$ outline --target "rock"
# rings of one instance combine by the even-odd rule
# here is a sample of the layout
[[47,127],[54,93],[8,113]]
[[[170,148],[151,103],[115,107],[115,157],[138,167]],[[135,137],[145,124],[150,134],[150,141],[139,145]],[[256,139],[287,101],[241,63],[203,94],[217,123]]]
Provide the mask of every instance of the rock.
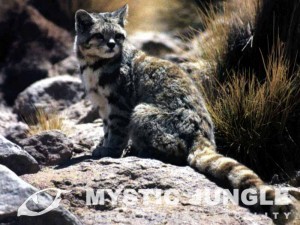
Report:
[[[0,194],[1,203],[0,206],[0,218],[1,224],[22,225],[33,225],[31,224],[40,225],[81,225],[82,223],[73,215],[62,207],[60,206],[45,214],[37,217],[31,217],[23,216],[17,217],[18,208],[33,194],[37,192],[38,190],[18,177],[18,176],[8,169],[7,167],[0,165],[0,187],[1,185]],[[47,194],[43,193],[38,195],[38,203],[34,203],[31,199],[27,204],[28,209],[32,211],[41,211],[47,208],[53,201],[52,197]]]
[[31,115],[32,116],[36,113],[36,109],[45,109],[46,111],[56,109],[54,110],[60,111],[65,109],[73,104],[79,102],[83,98],[84,94],[84,90],[81,83],[80,79],[66,75],[62,76],[44,79],[33,84],[21,93],[16,100],[14,107],[14,111],[20,115],[27,116]]
[[90,155],[92,154],[92,150],[98,145],[102,142],[104,136],[103,123],[101,119],[97,119],[99,120],[96,120],[92,123],[76,124],[72,126],[74,128],[70,131],[69,138],[74,141],[73,142],[75,147],[74,151],[78,154],[83,153]]
[[22,122],[18,122],[17,119],[17,115],[11,112],[13,111],[8,107],[4,105],[0,104],[0,136],[3,136],[10,141],[18,145],[20,145],[20,141],[26,138],[27,138],[28,133],[29,129],[28,125]]
[[12,123],[16,123],[17,121],[17,116],[14,114],[13,114],[11,109],[0,103],[0,135],[4,135],[5,132],[7,128],[11,126]]
[[168,54],[175,53],[179,54],[183,48],[179,47],[183,45],[180,40],[170,36],[164,33],[152,32],[138,32],[129,36],[129,40],[133,45],[139,49],[140,49],[153,56],[162,57]]
[[94,107],[93,106],[90,101],[87,100],[83,100],[69,107],[62,112],[63,115],[70,120],[75,121],[75,123],[91,123],[100,117],[99,114],[98,109]]
[[[133,157],[118,159],[105,158],[95,161],[87,159],[75,163],[66,167],[43,171],[37,174],[21,176],[26,181],[41,188],[51,187],[72,190],[70,194],[64,196],[63,204],[73,213],[78,216],[85,225],[124,224],[183,224],[196,225],[200,224],[263,225],[269,225],[273,224],[272,220],[265,216],[252,214],[249,210],[232,203],[224,204],[218,202],[213,206],[203,203],[199,203],[194,197],[197,189],[201,190],[208,189],[213,193],[223,190],[214,183],[210,181],[203,175],[194,171],[189,167],[179,167],[163,163],[159,161],[147,159],[141,159]],[[87,206],[86,202],[87,192],[91,188],[95,190],[111,189],[115,192],[118,189],[125,189],[133,191],[131,195],[132,199],[138,199],[131,204],[124,199],[125,194],[122,191],[118,198],[117,204],[113,204],[106,191],[106,201],[102,204],[91,206]],[[155,196],[150,196],[150,201],[142,201],[144,195],[136,191],[160,189],[163,194],[167,194],[171,189],[179,191],[177,196],[179,201],[177,205],[155,203]]]
[[84,115],[80,118],[78,123],[90,123],[96,120],[97,118],[98,120],[100,116],[99,114],[99,110],[97,108],[93,107],[92,108],[91,110],[90,110]]
[[5,132],[5,138],[6,138],[12,142],[18,145],[20,145],[21,140],[22,140],[28,137],[29,132],[29,128],[28,125],[22,122],[17,122],[19,123],[14,123],[7,128]]
[[21,145],[25,151],[26,151],[37,160],[39,164],[44,166],[55,165],[61,164],[67,161],[71,158],[74,146],[70,139],[68,139],[66,135],[58,131],[45,131],[39,134],[29,137],[21,141]]
[[31,173],[35,173],[39,171],[39,166],[36,160],[25,151],[18,146],[9,141],[2,136],[0,134],[0,164],[4,165],[16,173],[17,175],[21,175]]
[[25,4],[25,0],[16,0],[4,1],[2,0],[0,6],[0,66],[3,61],[4,61],[6,56],[9,52],[9,47],[12,43],[13,33],[11,32],[12,30],[12,24],[14,24],[17,19],[17,16],[24,10]]
[[48,19],[52,21],[58,25],[67,29],[73,31],[75,22],[74,19],[74,14],[77,9],[82,8],[86,9],[90,7],[91,0],[83,0],[85,1],[79,0],[66,1],[56,0],[47,1],[33,0],[29,0],[29,4],[31,4],[36,8]]
[[[72,52],[72,36],[66,31],[60,28],[44,18],[37,10],[30,6],[22,4],[17,4],[19,9],[15,10],[7,8],[5,20],[0,24],[0,30],[5,29],[6,33],[3,37],[5,45],[4,44],[0,50],[3,54],[2,58],[3,66],[0,72],[4,77],[4,81],[0,88],[4,94],[4,99],[11,105],[19,93],[36,81],[48,77],[49,73],[53,65],[68,57]],[[2,42],[0,33],[0,43]]]
[[57,76],[63,74],[74,75],[78,75],[79,77],[79,70],[78,66],[79,64],[77,58],[73,55],[72,55],[67,58],[53,65],[53,68],[49,72],[49,76]]

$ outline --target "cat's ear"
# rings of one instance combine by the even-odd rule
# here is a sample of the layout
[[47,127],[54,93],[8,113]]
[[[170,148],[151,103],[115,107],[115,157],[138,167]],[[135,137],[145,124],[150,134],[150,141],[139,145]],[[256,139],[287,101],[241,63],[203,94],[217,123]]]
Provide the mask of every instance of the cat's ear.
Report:
[[127,21],[126,19],[127,19],[129,7],[127,3],[126,5],[116,11],[112,13],[114,17],[118,18],[119,22],[119,24],[123,27],[124,27]]
[[93,22],[93,16],[86,11],[81,9],[77,11],[75,15],[75,28],[76,32],[83,32],[92,26]]

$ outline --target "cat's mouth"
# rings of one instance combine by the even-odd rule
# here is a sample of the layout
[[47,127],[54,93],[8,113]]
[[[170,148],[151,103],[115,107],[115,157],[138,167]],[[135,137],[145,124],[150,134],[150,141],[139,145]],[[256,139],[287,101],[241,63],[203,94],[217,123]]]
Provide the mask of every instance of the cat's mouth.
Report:
[[108,49],[110,50],[106,50],[106,53],[114,53],[116,51],[113,49]]

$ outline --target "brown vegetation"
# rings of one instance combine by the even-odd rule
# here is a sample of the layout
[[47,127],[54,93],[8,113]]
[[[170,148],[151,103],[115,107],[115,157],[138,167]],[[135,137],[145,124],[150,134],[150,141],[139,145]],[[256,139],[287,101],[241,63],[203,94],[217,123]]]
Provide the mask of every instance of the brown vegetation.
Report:
[[296,138],[300,136],[297,127],[299,102],[299,76],[297,52],[299,49],[296,28],[300,22],[296,13],[299,7],[299,1],[285,1],[253,0],[249,1],[231,0],[223,3],[220,7],[210,6],[200,13],[204,26],[203,30],[195,40],[198,53],[196,57],[200,62],[206,61],[210,68],[208,74],[213,82],[211,86],[205,89],[208,107],[216,125],[217,140],[220,151],[237,159],[254,169],[266,178],[270,178],[271,174],[278,173],[288,175],[299,167],[300,152]]
[[263,175],[267,176],[275,172],[287,172],[297,166],[297,158],[300,152],[294,148],[288,148],[293,145],[287,125],[290,116],[300,102],[299,97],[299,86],[298,71],[289,77],[289,62],[284,55],[284,47],[281,45],[277,45],[264,63],[266,77],[265,81],[261,82],[255,73],[246,72],[232,73],[226,82],[217,84],[213,89],[215,93],[206,95],[210,112],[217,128],[217,135],[220,148],[219,150],[234,157],[248,165]]
[[64,133],[68,133],[68,130],[65,123],[65,118],[60,113],[55,111],[47,112],[43,109],[36,109],[36,112],[32,115],[27,115],[24,119],[24,120],[29,126],[29,135],[34,135],[39,134],[44,131],[54,130],[58,130]]

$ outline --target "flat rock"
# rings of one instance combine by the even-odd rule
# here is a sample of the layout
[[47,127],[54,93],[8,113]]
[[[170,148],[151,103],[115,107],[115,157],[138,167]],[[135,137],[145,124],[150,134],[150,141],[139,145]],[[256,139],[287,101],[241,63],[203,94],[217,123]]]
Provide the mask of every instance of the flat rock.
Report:
[[52,130],[54,131],[44,131],[39,134],[31,136],[21,141],[21,145],[25,151],[26,151],[38,161],[39,165],[49,166],[50,165],[57,165],[63,163],[67,161],[72,157],[72,153],[74,148],[72,141],[64,134],[58,131]]
[[[24,181],[20,178],[14,173],[6,167],[2,165],[0,165],[0,208],[0,224],[11,225],[55,225],[80,225],[82,224],[77,218],[64,208],[60,206],[45,214],[37,217],[31,217],[23,216],[17,217],[18,209],[30,196],[39,190]],[[32,211],[41,211],[48,207],[53,201],[52,197],[49,195],[44,193],[37,196],[38,198],[38,204],[34,203],[31,199],[27,204],[28,209]]]
[[4,165],[13,171],[17,174],[20,175],[38,172],[40,168],[36,160],[30,155],[25,151],[15,144],[14,144],[6,139],[2,136],[0,134],[0,164]]
[[[48,168],[36,174],[22,176],[23,179],[40,188],[54,187],[67,190],[72,190],[72,192],[64,196],[63,205],[80,218],[83,223],[87,225],[95,224],[99,225],[130,224],[148,225],[152,224],[193,225],[205,224],[256,225],[270,225],[274,223],[266,216],[253,214],[247,209],[239,206],[233,203],[224,204],[220,201],[213,206],[198,201],[194,197],[197,189],[202,190],[207,189],[213,192],[223,190],[201,174],[196,172],[189,167],[179,167],[163,163],[159,161],[147,159],[141,159],[133,157],[118,159],[105,158],[98,160],[86,159],[82,161],[74,159],[73,164],[58,167],[54,170]],[[86,206],[87,189],[97,190],[106,189],[128,189],[134,190],[131,196],[138,201],[130,202],[126,202],[124,191],[119,195],[116,205],[107,194],[104,203],[92,206]],[[177,199],[179,200],[177,205],[167,204],[163,201],[164,204],[157,203],[153,195],[150,201],[143,201],[143,194],[136,192],[145,189],[150,190],[160,189],[164,197],[170,190],[174,189],[178,191]]]

